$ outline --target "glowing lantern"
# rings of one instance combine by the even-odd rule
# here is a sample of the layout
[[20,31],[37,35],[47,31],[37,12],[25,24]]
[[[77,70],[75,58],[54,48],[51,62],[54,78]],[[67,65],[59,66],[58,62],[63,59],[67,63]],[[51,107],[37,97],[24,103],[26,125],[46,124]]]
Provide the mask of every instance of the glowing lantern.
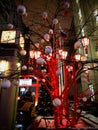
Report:
[[23,65],[22,68],[22,70],[27,70],[27,66],[25,65]]
[[74,48],[75,49],[77,49],[82,47],[83,46],[80,40],[79,39],[76,43],[75,41]]
[[59,98],[55,98],[53,101],[53,105],[56,106],[60,106],[61,104],[61,100]]
[[17,12],[21,15],[25,15],[26,14],[26,10],[25,6],[21,5],[20,4],[17,8]]
[[47,19],[48,15],[47,16],[47,12],[43,12],[43,18],[46,19]]
[[53,34],[53,29],[49,29],[49,34]]
[[61,59],[66,59],[66,58],[68,54],[68,52],[67,51],[59,50],[59,54]]
[[54,25],[58,24],[58,19],[56,18],[53,19],[53,23]]
[[80,54],[76,54],[75,56],[75,60],[78,61],[80,61],[81,57],[81,55]]
[[13,24],[9,23],[7,25],[8,30],[9,29],[13,29]]
[[48,54],[52,53],[52,47],[50,46],[46,46],[45,49],[45,53]]
[[20,53],[22,56],[26,55],[26,50],[23,50],[23,48],[20,52]]
[[40,57],[36,59],[36,62],[39,64],[44,64],[45,62],[46,61],[42,58]]
[[58,69],[56,72],[57,75],[61,75],[61,69]]
[[9,88],[11,86],[11,82],[9,80],[5,79],[3,81],[2,79],[1,86],[3,88]]
[[49,34],[45,34],[44,37],[45,40],[48,41],[50,40],[50,35]]

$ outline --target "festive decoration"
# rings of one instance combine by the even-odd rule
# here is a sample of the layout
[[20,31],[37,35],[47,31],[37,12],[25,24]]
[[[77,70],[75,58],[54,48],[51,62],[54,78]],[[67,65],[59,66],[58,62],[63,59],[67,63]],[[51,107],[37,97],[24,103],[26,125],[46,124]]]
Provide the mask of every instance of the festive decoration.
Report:
[[11,82],[9,80],[5,79],[3,79],[1,83],[1,87],[6,89],[10,87],[11,86]]

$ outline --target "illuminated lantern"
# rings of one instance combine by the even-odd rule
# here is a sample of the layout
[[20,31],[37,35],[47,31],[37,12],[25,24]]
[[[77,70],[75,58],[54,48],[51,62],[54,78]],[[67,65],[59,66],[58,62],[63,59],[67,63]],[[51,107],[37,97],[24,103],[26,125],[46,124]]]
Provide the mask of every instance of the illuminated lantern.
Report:
[[82,39],[82,43],[85,50],[85,54],[88,55],[88,50],[89,42],[89,38],[86,37]]
[[49,29],[49,34],[53,34],[53,29]]
[[44,37],[45,40],[48,41],[50,40],[50,35],[49,34],[45,34]]
[[66,59],[66,58],[68,54],[68,52],[67,51],[59,50],[60,59]]
[[17,8],[17,12],[21,15],[25,15],[26,14],[26,10],[25,6],[21,5],[20,4]]
[[58,19],[56,18],[53,19],[53,23],[54,25],[58,24]]
[[43,39],[42,38],[40,42],[43,43],[46,41]]
[[50,46],[46,46],[45,49],[45,53],[48,54],[52,53],[52,47]]
[[25,65],[23,65],[22,68],[22,70],[27,70],[27,66]]
[[66,126],[68,121],[66,120],[68,119],[62,119],[62,125],[65,126]]
[[81,57],[81,55],[80,54],[76,54],[75,56],[75,60],[78,61],[80,61]]
[[46,61],[42,58],[40,57],[36,59],[36,62],[39,64],[44,64],[45,62]]
[[60,106],[61,104],[61,100],[59,98],[55,98],[53,101],[53,105],[56,106]]
[[64,4],[65,7],[68,8],[70,7],[70,4],[67,0]]
[[20,52],[20,53],[22,56],[26,55],[26,50],[23,50],[23,48]]
[[47,12],[43,12],[43,18],[46,19],[47,19],[48,15],[47,16]]
[[85,102],[88,100],[86,99],[88,98],[84,97],[81,99]]
[[9,80],[5,79],[3,81],[2,79],[1,86],[3,88],[9,88],[11,86],[11,82]]
[[8,30],[9,29],[13,29],[13,24],[9,23],[7,25]]
[[74,48],[75,49],[77,49],[82,47],[83,46],[80,40],[79,39],[76,43],[75,41]]

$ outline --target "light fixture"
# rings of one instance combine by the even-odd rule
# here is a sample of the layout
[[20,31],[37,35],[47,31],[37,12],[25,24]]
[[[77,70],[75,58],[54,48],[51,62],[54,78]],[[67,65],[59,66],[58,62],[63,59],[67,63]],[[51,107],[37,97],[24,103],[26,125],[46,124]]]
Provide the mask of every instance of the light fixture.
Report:
[[[24,48],[24,38],[19,30],[3,30],[1,34],[1,40],[0,40],[0,44],[2,44],[2,45],[6,45],[7,47],[9,46],[9,43],[12,46],[12,49],[13,47],[20,47],[22,49]],[[11,47],[10,48],[11,48]]]

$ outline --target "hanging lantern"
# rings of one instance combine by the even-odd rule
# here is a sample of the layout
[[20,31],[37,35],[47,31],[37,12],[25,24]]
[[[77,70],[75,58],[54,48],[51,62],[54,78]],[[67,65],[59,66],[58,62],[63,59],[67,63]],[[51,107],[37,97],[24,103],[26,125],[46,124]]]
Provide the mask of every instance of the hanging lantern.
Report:
[[23,65],[22,68],[22,70],[27,70],[27,66],[25,65]]
[[23,50],[23,48],[20,52],[20,53],[22,56],[26,55],[26,50]]
[[47,19],[48,15],[47,16],[47,12],[43,12],[43,18],[46,19]]
[[83,46],[81,42],[81,40],[77,40],[79,41],[75,42],[74,47],[74,49],[78,49],[82,47]]
[[26,9],[24,5],[19,5],[17,8],[17,12],[21,15],[25,15],[26,13]]
[[11,82],[9,80],[5,79],[3,79],[1,83],[1,87],[4,88],[9,88],[11,86]]
[[42,58],[40,57],[36,59],[36,62],[39,64],[44,64],[45,62],[46,61]]
[[64,7],[69,8],[70,7],[70,3],[67,1],[64,3]]
[[52,47],[50,46],[46,46],[45,49],[45,53],[48,54],[52,53]]
[[60,106],[61,104],[61,100],[59,98],[55,98],[53,101],[53,105],[56,106]]
[[8,30],[9,29],[13,29],[13,24],[9,23],[7,25]]
[[53,34],[53,29],[49,29],[49,34]]
[[48,41],[50,40],[50,35],[49,34],[45,34],[44,37],[45,40]]
[[54,25],[58,24],[58,19],[56,18],[53,19],[53,23]]

